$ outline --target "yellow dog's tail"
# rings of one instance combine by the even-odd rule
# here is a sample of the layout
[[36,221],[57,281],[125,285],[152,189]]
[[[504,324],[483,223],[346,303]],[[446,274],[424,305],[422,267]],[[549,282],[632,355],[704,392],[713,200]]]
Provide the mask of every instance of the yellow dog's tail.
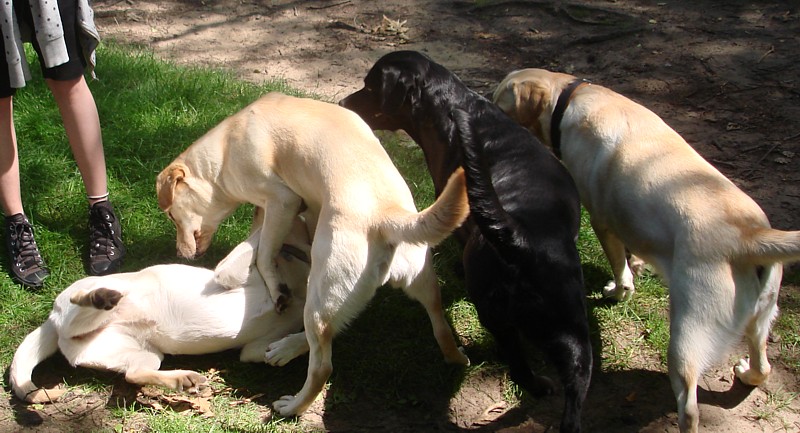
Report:
[[749,261],[763,264],[779,262],[788,262],[800,260],[800,231],[785,231],[769,228],[763,228],[746,235],[734,255],[738,258],[744,258]]
[[45,359],[55,353],[58,349],[58,335],[55,326],[51,320],[47,320],[44,324],[27,335],[15,353],[10,369],[9,376],[12,388],[17,397],[29,403],[42,403],[57,400],[65,391],[59,388],[49,389],[38,388],[32,381],[32,373],[34,368]]
[[420,212],[415,214],[404,211],[389,215],[381,227],[381,232],[388,241],[395,243],[403,242],[420,244],[437,245],[462,224],[469,214],[469,207],[466,192],[466,184],[463,169],[459,167],[450,177],[443,191],[433,204]]

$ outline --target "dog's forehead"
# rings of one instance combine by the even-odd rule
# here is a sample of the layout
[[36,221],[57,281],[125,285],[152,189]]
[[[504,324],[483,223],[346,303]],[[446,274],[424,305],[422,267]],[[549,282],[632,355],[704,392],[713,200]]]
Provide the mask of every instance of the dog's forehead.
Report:
[[434,62],[422,53],[410,51],[402,51],[388,54],[380,59],[373,67],[367,75],[379,75],[381,78],[390,72],[395,74],[403,72],[409,72],[422,73],[424,70],[429,69]]
[[382,81],[386,67],[385,65],[381,65],[376,63],[368,72],[364,79],[364,83],[376,83]]

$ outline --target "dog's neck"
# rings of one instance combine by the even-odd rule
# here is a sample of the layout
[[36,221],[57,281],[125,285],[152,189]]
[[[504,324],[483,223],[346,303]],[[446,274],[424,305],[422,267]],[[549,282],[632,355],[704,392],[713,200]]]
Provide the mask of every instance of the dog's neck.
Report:
[[229,146],[233,141],[229,136],[232,124],[232,118],[228,118],[210,130],[198,139],[183,152],[179,157],[181,161],[191,168],[195,175],[203,175],[209,181],[214,181],[222,169],[222,163],[224,160]]
[[584,79],[577,79],[573,81],[562,90],[559,96],[551,118],[550,131],[551,145],[554,153],[559,159],[561,158],[560,125],[569,102],[575,91],[581,86],[585,84],[589,84],[589,81]]

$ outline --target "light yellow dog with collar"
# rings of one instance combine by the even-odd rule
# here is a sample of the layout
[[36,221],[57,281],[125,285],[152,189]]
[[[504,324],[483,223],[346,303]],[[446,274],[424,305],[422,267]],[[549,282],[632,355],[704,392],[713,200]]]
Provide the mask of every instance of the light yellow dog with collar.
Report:
[[655,267],[670,288],[670,342],[668,354],[669,375],[678,405],[680,432],[698,432],[697,382],[705,369],[718,360],[744,335],[749,347],[750,359],[741,359],[734,371],[743,383],[757,386],[765,381],[771,369],[765,352],[768,332],[778,310],[777,303],[783,269],[782,262],[800,260],[800,232],[773,230],[760,207],[687,144],[685,140],[652,111],[600,85],[577,82],[574,76],[535,68],[511,72],[494,91],[494,101],[508,114],[554,148],[574,178],[593,227],[611,265],[614,279],[604,290],[606,296],[625,300],[634,293],[633,274],[626,259],[626,248]]

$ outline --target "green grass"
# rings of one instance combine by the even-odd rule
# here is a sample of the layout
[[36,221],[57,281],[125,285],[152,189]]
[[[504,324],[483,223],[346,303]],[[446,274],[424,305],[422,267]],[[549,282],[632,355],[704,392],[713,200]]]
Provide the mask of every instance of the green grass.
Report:
[[[100,112],[112,199],[120,214],[128,253],[123,271],[137,270],[153,264],[177,262],[174,227],[156,206],[155,176],[189,144],[226,117],[270,90],[300,94],[279,81],[258,85],[242,82],[221,71],[181,67],[158,61],[149,54],[106,45],[99,50],[98,80],[90,84]],[[423,418],[436,411],[446,414],[449,401],[466,379],[481,374],[505,377],[507,371],[496,356],[493,338],[482,328],[454,270],[461,254],[454,240],[449,240],[437,249],[435,259],[447,312],[474,364],[466,369],[444,365],[432,335],[428,319],[421,306],[398,291],[382,288],[364,313],[335,341],[334,370],[326,394],[325,407],[356,413],[365,401],[385,412],[399,411]],[[46,318],[56,294],[84,275],[87,209],[82,183],[62,129],[58,111],[44,83],[39,78],[17,93],[15,115],[20,148],[23,196],[26,211],[35,226],[38,244],[53,273],[41,290],[30,290],[13,283],[7,273],[7,256],[0,252],[0,328],[0,365],[6,372],[19,341]],[[199,357],[167,357],[162,367],[193,369],[209,374],[216,392],[210,403],[213,416],[203,416],[123,399],[111,408],[113,430],[173,432],[200,431],[296,432],[308,429],[297,420],[268,419],[270,402],[281,395],[299,391],[306,374],[305,356],[280,369],[260,365],[239,363],[236,351]],[[635,301],[618,305],[601,299],[599,292],[611,276],[604,256],[585,215],[579,240],[584,267],[590,320],[599,370],[652,369],[665,372],[668,335],[668,294],[655,277],[638,278]],[[378,134],[409,185],[420,208],[433,201],[433,187],[420,150],[399,134]],[[799,299],[796,290],[783,296],[786,304],[775,331],[781,335],[781,361],[800,372]],[[119,376],[83,369],[72,369],[56,356],[36,371],[52,371],[76,390],[108,392],[120,384]],[[251,209],[245,206],[223,223],[208,254],[193,264],[211,267],[242,239],[248,231]],[[512,405],[524,401],[523,392],[506,380],[503,394]],[[9,399],[7,375],[3,377],[4,397]],[[798,273],[786,277],[791,284],[798,284]],[[13,419],[13,415],[1,414],[0,419]]]
[[766,421],[771,426],[783,431],[791,431],[796,425],[786,421],[782,416],[782,412],[790,408],[792,403],[798,396],[798,392],[789,392],[781,388],[771,392],[768,392],[765,400],[762,405],[754,408],[751,415],[753,419]]

